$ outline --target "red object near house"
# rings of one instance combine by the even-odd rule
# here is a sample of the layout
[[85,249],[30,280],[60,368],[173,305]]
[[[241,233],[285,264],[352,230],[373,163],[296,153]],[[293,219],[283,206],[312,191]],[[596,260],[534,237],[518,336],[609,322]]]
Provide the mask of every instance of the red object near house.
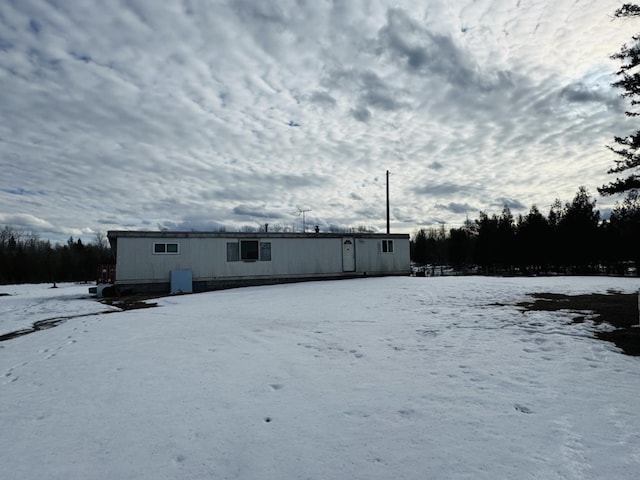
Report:
[[97,272],[97,279],[96,284],[110,284],[115,282],[116,269],[116,265],[112,264],[103,264],[98,267]]

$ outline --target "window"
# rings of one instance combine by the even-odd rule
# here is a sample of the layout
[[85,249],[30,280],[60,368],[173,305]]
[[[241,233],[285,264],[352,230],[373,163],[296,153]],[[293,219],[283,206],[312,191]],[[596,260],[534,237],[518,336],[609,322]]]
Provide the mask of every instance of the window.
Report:
[[385,253],[393,253],[393,240],[382,240],[382,252]]
[[271,242],[260,242],[260,261],[271,261]]
[[178,243],[154,243],[153,250],[154,254],[179,254],[179,248]]
[[271,261],[271,242],[261,242],[257,240],[241,240],[238,242],[227,242],[226,252],[227,254],[227,262],[248,261]]
[[239,261],[240,257],[239,256],[239,244],[236,242],[228,242],[227,245],[227,262],[235,262]]
[[249,240],[245,241],[240,241],[240,259],[244,261],[254,261],[258,260],[259,256],[259,244],[258,240]]

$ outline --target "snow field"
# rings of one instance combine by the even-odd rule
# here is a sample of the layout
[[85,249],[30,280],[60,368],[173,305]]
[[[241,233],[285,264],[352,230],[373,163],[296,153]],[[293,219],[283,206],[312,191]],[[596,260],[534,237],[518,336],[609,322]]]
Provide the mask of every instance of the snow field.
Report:
[[[593,323],[572,324],[567,312],[522,312],[512,305],[534,292],[595,293],[609,290],[637,291],[639,280],[619,278],[531,278],[515,279],[476,277],[411,278],[407,277],[307,283],[239,289],[160,299],[158,308],[73,318],[57,327],[0,343],[0,465],[16,479],[210,478],[237,479],[282,478],[433,479],[629,479],[640,471],[640,421],[636,412],[640,390],[640,359],[621,354],[614,345],[592,339]],[[35,294],[25,294],[24,309],[15,308],[21,295],[0,298],[0,311],[11,317],[27,316],[29,308],[48,315],[66,315],[63,302],[34,302]],[[69,300],[72,311],[84,310],[73,303],[95,300]],[[13,299],[8,315],[3,309],[7,298]]]

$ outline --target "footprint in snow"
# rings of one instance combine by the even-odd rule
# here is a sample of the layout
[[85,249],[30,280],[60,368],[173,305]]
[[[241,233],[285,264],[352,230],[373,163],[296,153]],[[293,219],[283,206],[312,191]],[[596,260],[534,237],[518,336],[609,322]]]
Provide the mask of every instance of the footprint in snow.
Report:
[[8,381],[4,383],[12,383],[18,380],[19,378],[18,376],[14,376],[12,372],[13,371],[8,371],[3,375],[7,380]]
[[416,412],[412,409],[402,409],[397,411],[397,413],[401,416],[406,418],[414,416]]
[[514,405],[515,410],[525,414],[533,414],[534,412],[529,408],[523,405],[517,404]]

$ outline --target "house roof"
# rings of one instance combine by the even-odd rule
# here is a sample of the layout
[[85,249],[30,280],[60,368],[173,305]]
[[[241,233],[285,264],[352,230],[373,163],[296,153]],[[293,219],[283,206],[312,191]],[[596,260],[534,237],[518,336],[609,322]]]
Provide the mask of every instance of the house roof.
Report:
[[365,233],[305,233],[283,232],[223,232],[201,231],[141,231],[119,230],[110,230],[106,233],[110,240],[124,237],[127,238],[153,238],[162,239],[169,238],[173,239],[178,238],[216,238],[251,239],[258,238],[262,239],[267,238],[347,238],[398,239],[409,239],[409,234]]

